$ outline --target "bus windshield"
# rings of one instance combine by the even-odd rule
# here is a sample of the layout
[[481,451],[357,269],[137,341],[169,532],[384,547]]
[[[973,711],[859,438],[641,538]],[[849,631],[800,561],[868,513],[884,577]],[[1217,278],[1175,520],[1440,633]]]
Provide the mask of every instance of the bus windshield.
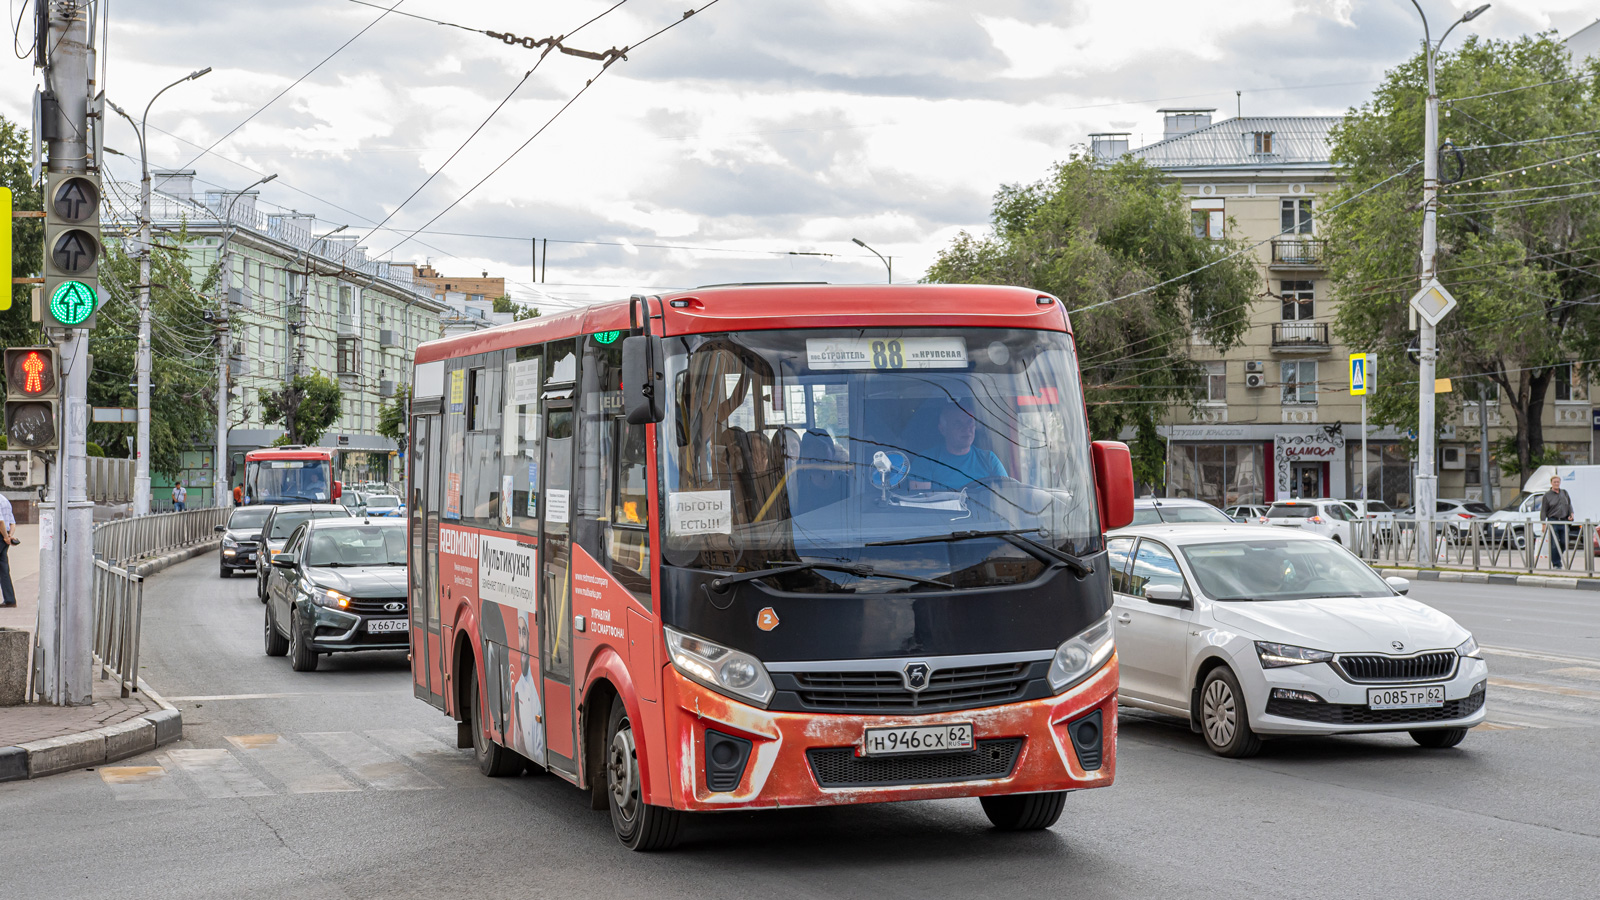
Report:
[[331,492],[329,481],[330,464],[326,460],[306,459],[270,459],[247,461],[244,487],[248,503],[328,502]]
[[[1079,555],[1098,551],[1100,542],[1083,402],[1071,338],[1066,333],[997,329],[897,328],[802,331],[762,331],[688,336],[666,340],[671,407],[659,433],[666,539],[663,558],[670,565],[743,572],[804,563],[871,567],[867,574],[801,568],[778,578],[782,589],[803,592],[937,590],[895,575],[909,575],[962,589],[1032,581],[1051,564],[1048,548]],[[962,533],[1011,531],[1019,540]]]

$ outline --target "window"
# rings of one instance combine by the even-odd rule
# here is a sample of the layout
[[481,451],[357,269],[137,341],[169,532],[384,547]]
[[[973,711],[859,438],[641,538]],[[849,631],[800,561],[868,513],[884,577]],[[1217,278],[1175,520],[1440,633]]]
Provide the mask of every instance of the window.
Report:
[[1131,592],[1129,581],[1128,564],[1133,551],[1134,538],[1114,538],[1107,542],[1108,559],[1111,571],[1111,582],[1113,591],[1126,594]]
[[538,398],[542,387],[542,345],[533,345],[515,350],[515,361],[508,363],[505,374],[502,450],[506,457],[504,475],[512,481],[512,528],[530,534],[536,534],[540,478],[540,423]]
[[1241,504],[1261,503],[1265,495],[1265,455],[1260,444],[1225,444],[1173,442],[1169,447],[1167,496],[1202,500],[1218,507]]
[[1555,399],[1559,402],[1573,401],[1574,402],[1587,401],[1587,387],[1581,376],[1570,363],[1564,363],[1555,367],[1553,380],[1555,391]]
[[1252,151],[1254,154],[1261,155],[1273,153],[1273,132],[1253,132]]
[[359,372],[359,340],[355,338],[339,338],[338,345],[337,374],[353,374]]
[[1131,574],[1128,580],[1130,589],[1127,593],[1140,597],[1144,596],[1149,585],[1170,584],[1183,587],[1184,581],[1175,558],[1167,548],[1146,538],[1141,541],[1134,559]]
[[1222,240],[1225,236],[1225,221],[1224,200],[1215,200],[1199,199],[1191,201],[1191,224],[1196,237],[1213,240]]
[[1315,311],[1314,300],[1314,281],[1292,281],[1286,280],[1281,282],[1282,321],[1308,321],[1314,318]]
[[1303,234],[1308,235],[1313,233],[1312,198],[1284,198],[1281,202],[1281,233],[1286,234]]
[[1312,361],[1282,362],[1282,403],[1287,405],[1316,403],[1317,362]]
[[503,353],[493,352],[473,357],[474,367],[467,372],[466,423],[466,466],[463,477],[462,517],[464,522],[486,528],[499,528],[501,519],[502,475],[501,418],[503,410]]
[[1213,403],[1226,403],[1226,362],[1204,362],[1206,386],[1206,401]]

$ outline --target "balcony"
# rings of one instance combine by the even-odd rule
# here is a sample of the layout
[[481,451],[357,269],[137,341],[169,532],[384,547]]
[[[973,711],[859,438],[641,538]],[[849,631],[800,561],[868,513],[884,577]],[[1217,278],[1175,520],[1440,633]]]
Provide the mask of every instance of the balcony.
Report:
[[1291,269],[1325,269],[1325,241],[1311,239],[1287,238],[1273,240],[1271,262],[1272,268]]
[[1291,321],[1287,322],[1274,323],[1272,327],[1272,351],[1285,353],[1306,352],[1322,353],[1330,349],[1329,325],[1325,323]]

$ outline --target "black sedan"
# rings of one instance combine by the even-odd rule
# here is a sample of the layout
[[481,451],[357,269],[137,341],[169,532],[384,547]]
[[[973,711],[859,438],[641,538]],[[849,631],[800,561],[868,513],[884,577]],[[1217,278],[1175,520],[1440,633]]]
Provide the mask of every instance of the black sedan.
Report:
[[407,599],[405,521],[393,519],[324,518],[306,521],[295,529],[270,565],[265,616],[265,651],[268,656],[290,655],[294,671],[315,671],[321,654],[365,650],[409,650],[409,605]]
[[257,539],[259,543],[256,569],[258,598],[265,604],[267,597],[267,584],[271,560],[284,546],[286,541],[298,526],[310,520],[333,517],[347,518],[351,515],[345,507],[335,504],[287,504],[272,507]]
[[225,525],[216,526],[216,531],[222,534],[220,556],[220,577],[229,578],[235,570],[247,570],[254,572],[256,565],[256,556],[263,525],[274,508],[270,506],[247,506],[234,509]]

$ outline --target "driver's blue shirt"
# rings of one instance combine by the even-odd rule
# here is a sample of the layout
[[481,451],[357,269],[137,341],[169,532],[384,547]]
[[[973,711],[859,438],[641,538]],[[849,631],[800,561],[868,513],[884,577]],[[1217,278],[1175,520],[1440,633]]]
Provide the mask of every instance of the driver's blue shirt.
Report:
[[931,481],[936,488],[958,490],[970,482],[1008,476],[1004,466],[992,451],[972,447],[964,454],[953,454],[941,446],[923,455],[920,464],[919,480]]

